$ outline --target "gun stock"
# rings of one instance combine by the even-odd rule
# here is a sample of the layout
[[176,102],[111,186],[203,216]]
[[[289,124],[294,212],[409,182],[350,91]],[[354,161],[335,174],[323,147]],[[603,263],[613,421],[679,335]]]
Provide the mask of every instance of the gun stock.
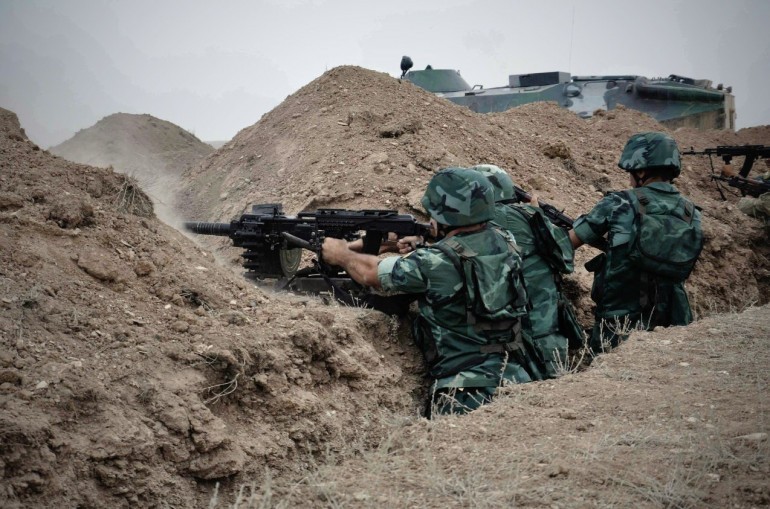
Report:
[[715,175],[711,179],[725,182],[730,186],[739,189],[744,196],[758,197],[763,194],[770,192],[770,182],[766,182],[758,180],[750,179],[739,176],[727,177]]

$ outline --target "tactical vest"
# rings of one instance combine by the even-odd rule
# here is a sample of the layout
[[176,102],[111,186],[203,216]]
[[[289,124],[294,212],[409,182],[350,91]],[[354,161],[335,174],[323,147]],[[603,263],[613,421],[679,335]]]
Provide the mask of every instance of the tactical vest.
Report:
[[536,252],[556,273],[565,274],[573,272],[574,268],[574,251],[568,236],[557,232],[558,227],[554,225],[544,217],[542,210],[533,207],[509,206],[509,208],[522,216],[527,222],[532,232]]
[[704,241],[699,222],[694,222],[695,207],[692,202],[680,196],[678,201],[672,206],[660,201],[651,202],[642,187],[623,192],[635,209],[635,237],[628,256],[634,265],[642,272],[656,278],[661,278],[674,283],[684,282],[689,276],[693,269],[703,247]]
[[[534,246],[534,251],[524,255],[525,261],[529,256],[538,255],[551,270],[558,297],[556,302],[557,328],[544,334],[559,333],[568,339],[569,348],[576,349],[582,347],[585,341],[584,331],[577,319],[573,306],[565,297],[562,291],[562,274],[567,274],[574,271],[574,251],[568,234],[545,217],[543,212],[540,208],[509,205],[506,210],[511,210],[520,215],[526,222],[529,228]],[[533,341],[537,340],[540,336],[533,336]]]
[[454,296],[465,301],[467,323],[480,332],[512,331],[511,342],[484,345],[479,348],[482,353],[490,353],[512,351],[520,348],[521,340],[521,323],[527,312],[527,298],[521,270],[521,258],[514,243],[506,240],[508,251],[494,254],[480,254],[464,243],[462,237],[451,237],[431,246],[445,254],[455,267],[463,280],[463,288]]

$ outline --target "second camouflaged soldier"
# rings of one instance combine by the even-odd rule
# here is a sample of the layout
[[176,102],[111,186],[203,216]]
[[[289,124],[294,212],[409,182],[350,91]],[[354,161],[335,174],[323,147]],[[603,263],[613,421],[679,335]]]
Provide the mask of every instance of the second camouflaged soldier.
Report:
[[477,171],[450,167],[439,172],[431,179],[421,203],[430,216],[434,234],[440,240],[429,247],[419,248],[405,256],[397,256],[384,259],[352,251],[344,240],[328,238],[323,243],[323,257],[326,262],[343,267],[354,280],[368,286],[418,295],[419,315],[413,326],[415,341],[424,354],[432,384],[427,413],[466,413],[491,400],[498,386],[532,381],[524,366],[530,362],[523,349],[521,321],[526,318],[526,296],[521,274],[521,260],[514,241],[509,233],[488,223],[494,216],[494,199],[490,182]]
[[[761,194],[757,197],[749,196],[744,196],[738,203],[738,209],[745,214],[760,220],[764,221],[765,231],[770,235],[770,192]],[[761,176],[754,179],[766,184],[770,184],[770,159],[765,159],[765,164],[769,170]],[[737,173],[733,172],[728,176],[733,176]]]
[[595,275],[591,295],[595,303],[595,323],[590,340],[593,351],[600,352],[615,346],[635,328],[651,329],[657,326],[685,325],[691,322],[692,316],[684,285],[702,249],[701,214],[691,201],[682,196],[672,183],[681,171],[679,150],[674,139],[662,132],[637,133],[629,139],[620,158],[619,167],[628,172],[632,189],[608,194],[587,214],[576,219],[570,237],[575,247],[598,240],[606,235],[609,249],[586,264],[586,268]]
[[558,377],[568,366],[568,346],[575,348],[583,347],[584,339],[583,332],[575,318],[571,303],[561,293],[562,274],[571,273],[574,269],[574,251],[567,232],[553,225],[538,207],[516,202],[513,181],[504,170],[494,165],[478,165],[473,167],[488,178],[495,192],[495,213],[494,222],[512,233],[520,250],[523,261],[522,269],[529,300],[529,320],[532,349],[539,364],[542,379]]

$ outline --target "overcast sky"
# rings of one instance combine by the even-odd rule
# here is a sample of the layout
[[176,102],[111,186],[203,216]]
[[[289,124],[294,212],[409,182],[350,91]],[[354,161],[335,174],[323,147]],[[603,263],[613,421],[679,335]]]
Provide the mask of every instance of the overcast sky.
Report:
[[205,0],[0,0],[0,107],[15,111],[31,139],[46,148],[61,142],[113,112],[148,113],[189,130],[205,141],[228,140],[282,102],[286,97],[336,65],[356,65],[398,77],[401,55],[411,55],[417,70],[426,66],[459,69],[467,82],[488,87],[507,85],[509,74],[559,70],[579,74],[636,74],[650,77],[679,74],[734,86],[738,127],[770,124],[770,0],[537,0],[385,0],[377,2],[362,0]]

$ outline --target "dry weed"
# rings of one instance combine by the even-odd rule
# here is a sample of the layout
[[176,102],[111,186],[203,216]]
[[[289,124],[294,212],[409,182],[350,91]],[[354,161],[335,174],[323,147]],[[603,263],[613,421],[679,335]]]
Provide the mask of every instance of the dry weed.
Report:
[[144,192],[141,188],[138,179],[133,176],[127,175],[123,177],[120,187],[116,193],[113,201],[117,210],[123,213],[127,213],[143,217],[151,217],[155,211],[151,200]]
[[237,380],[241,373],[237,373],[232,379],[221,384],[217,384],[206,388],[204,391],[208,394],[215,393],[211,396],[203,401],[207,405],[217,403],[219,400],[232,393],[237,389],[238,385]]

